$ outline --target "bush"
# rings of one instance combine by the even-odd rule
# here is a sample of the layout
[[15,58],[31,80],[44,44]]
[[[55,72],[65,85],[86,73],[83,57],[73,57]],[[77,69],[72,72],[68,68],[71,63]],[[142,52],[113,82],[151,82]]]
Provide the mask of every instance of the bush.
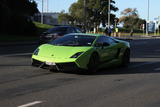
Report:
[[12,34],[19,34],[17,35],[21,34],[26,35],[31,35],[36,34],[36,28],[34,24],[33,25],[32,21],[27,19],[28,18],[17,16],[18,17],[14,16],[13,16],[9,23],[6,23],[7,27],[8,26],[6,30],[7,32],[5,33]]

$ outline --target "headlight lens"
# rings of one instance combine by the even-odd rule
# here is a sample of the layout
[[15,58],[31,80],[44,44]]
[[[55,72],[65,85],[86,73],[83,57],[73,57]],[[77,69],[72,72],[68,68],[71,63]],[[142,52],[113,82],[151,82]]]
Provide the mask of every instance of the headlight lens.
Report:
[[38,55],[39,51],[39,48],[37,48],[34,52],[33,54],[36,55]]
[[79,52],[70,57],[71,58],[76,58],[82,54],[84,52]]

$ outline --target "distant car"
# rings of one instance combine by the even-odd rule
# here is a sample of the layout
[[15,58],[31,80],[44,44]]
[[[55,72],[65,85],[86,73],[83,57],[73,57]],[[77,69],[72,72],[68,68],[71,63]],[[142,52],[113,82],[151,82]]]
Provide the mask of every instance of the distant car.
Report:
[[98,34],[92,34],[77,33],[73,34],[68,34],[51,42],[47,44],[44,44],[38,47],[34,52],[32,56],[32,65],[38,67],[42,68],[62,70],[62,71],[75,70],[82,69],[88,71],[95,71],[100,68],[104,68],[108,66],[117,65],[125,65],[129,64],[130,60],[130,45],[128,42],[116,39],[111,37]]
[[74,33],[82,33],[82,30],[81,29],[77,27],[67,26],[57,26],[59,27],[55,27],[50,29],[45,32],[43,32],[40,36],[39,44],[43,44],[53,40],[60,37],[64,36],[65,34]]

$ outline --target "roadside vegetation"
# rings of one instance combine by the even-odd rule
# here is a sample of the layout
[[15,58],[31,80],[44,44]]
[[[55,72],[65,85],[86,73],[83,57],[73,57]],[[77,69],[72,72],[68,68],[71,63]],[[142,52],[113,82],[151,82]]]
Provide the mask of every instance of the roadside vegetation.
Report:
[[[13,41],[19,41],[36,40],[39,36],[39,34],[50,28],[54,27],[49,25],[38,23],[40,22],[35,22],[32,20],[34,15],[37,13],[40,13],[37,7],[36,1],[34,0],[0,0],[0,13],[2,14],[0,17],[0,42]],[[58,21],[60,23],[64,22],[69,25],[74,25],[83,28],[85,31],[97,33],[98,32],[103,33],[108,26],[108,5],[109,0],[86,0],[77,0],[77,2],[73,3],[70,7],[68,12],[63,11],[59,14]],[[135,8],[128,8],[121,12],[121,16],[120,18],[116,17],[115,12],[118,11],[118,7],[116,7],[116,0],[110,0],[111,1],[110,6],[111,11],[110,18],[110,22],[112,29],[112,33],[116,31],[116,28],[118,28],[118,33],[124,34],[131,35],[139,34],[140,35],[144,34],[145,29],[146,25],[145,26],[146,22],[145,20],[140,18],[138,12],[139,11]],[[124,26],[120,28],[116,27],[121,24]],[[101,29],[100,27],[101,24]]]
[[36,32],[38,35],[47,30],[51,28],[53,28],[53,26],[52,25],[42,24],[39,22],[33,22],[37,30],[36,31]]
[[24,34],[18,35],[20,34],[0,34],[0,41],[1,43],[4,42],[2,43],[7,42],[17,42],[30,41],[34,41],[38,40],[39,36],[39,34],[47,30],[48,29],[53,27],[53,26],[45,24],[42,24],[38,22],[33,22],[36,28],[36,31],[34,35],[32,34],[22,35]]
[[0,0],[0,12],[1,14],[0,19],[0,23],[1,27],[0,32],[1,34],[22,35],[34,34],[36,30],[36,28],[32,21],[32,17],[34,14],[39,12],[36,2],[33,0]]
[[[109,2],[108,4],[108,0],[86,0],[86,3],[84,3],[84,0],[76,0],[78,1],[74,3],[70,6],[68,14],[63,11],[60,13],[59,18],[59,22],[63,22],[64,21],[69,23],[67,24],[75,25],[79,25],[83,27],[86,31],[89,31],[95,29],[97,33],[99,25],[102,24],[105,28],[108,22],[108,7],[107,9]],[[116,0],[109,0],[111,1],[110,6],[111,4],[111,24],[113,24],[114,26],[115,22],[114,19],[116,19],[116,14],[115,16],[114,12],[118,11],[118,7],[115,6]]]

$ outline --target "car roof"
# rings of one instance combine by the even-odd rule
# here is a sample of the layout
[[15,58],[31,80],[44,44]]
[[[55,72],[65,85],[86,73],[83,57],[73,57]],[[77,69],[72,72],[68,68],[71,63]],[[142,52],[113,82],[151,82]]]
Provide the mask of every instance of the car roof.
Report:
[[71,33],[66,35],[79,35],[90,36],[94,36],[98,37],[101,36],[105,36],[101,34],[86,33]]

